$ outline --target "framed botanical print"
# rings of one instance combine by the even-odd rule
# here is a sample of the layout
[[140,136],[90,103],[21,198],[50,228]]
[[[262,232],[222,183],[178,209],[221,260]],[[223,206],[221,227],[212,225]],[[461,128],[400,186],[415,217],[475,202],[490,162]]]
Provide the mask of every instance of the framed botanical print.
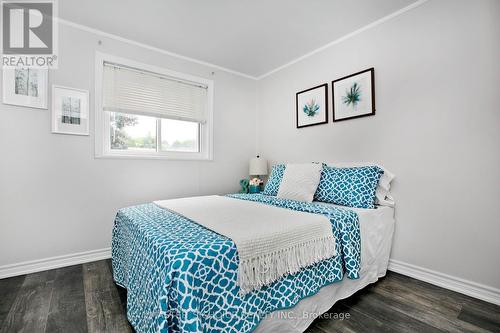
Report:
[[89,135],[89,91],[78,89],[59,86],[54,85],[52,89],[52,132],[62,134],[85,135]]
[[333,122],[367,116],[375,115],[375,98],[374,75],[374,67],[366,70],[332,81],[333,114]]
[[3,70],[3,103],[7,104],[30,107],[34,108],[47,109],[48,91],[48,69],[44,68],[18,67],[3,67],[2,72]]
[[296,93],[296,114],[297,128],[299,128],[321,124],[324,124],[328,122],[328,108],[327,87],[327,83]]

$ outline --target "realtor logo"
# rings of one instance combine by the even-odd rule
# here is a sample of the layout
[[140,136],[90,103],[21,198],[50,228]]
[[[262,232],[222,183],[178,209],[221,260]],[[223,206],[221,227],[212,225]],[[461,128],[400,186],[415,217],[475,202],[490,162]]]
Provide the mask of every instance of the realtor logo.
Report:
[[55,67],[57,45],[56,41],[57,33],[55,16],[57,8],[55,1],[34,1],[30,2],[10,1],[2,1],[2,51],[3,49],[2,62],[3,66],[24,67]]

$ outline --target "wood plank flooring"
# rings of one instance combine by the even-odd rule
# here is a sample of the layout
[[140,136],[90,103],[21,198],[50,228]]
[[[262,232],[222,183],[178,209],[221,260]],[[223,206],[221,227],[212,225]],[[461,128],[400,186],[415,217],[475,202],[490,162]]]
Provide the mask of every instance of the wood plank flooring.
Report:
[[[105,260],[0,280],[0,333],[21,332],[135,332],[126,319],[126,291],[114,284],[112,278],[110,260]],[[316,319],[306,333],[363,332],[484,332],[500,332],[500,307],[479,300],[394,273],[389,272],[385,278],[350,297],[340,301],[324,317]]]

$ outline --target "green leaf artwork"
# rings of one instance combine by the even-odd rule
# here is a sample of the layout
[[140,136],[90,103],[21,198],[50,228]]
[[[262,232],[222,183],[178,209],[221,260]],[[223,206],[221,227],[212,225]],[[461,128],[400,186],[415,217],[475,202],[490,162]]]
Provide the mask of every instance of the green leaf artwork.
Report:
[[346,95],[342,97],[343,103],[347,106],[353,105],[352,106],[353,108],[356,107],[361,100],[361,91],[360,87],[357,82],[354,82],[350,89],[346,90]]
[[311,99],[308,103],[304,104],[303,108],[303,112],[308,116],[310,117],[314,117],[319,111],[320,107],[316,102],[315,99]]

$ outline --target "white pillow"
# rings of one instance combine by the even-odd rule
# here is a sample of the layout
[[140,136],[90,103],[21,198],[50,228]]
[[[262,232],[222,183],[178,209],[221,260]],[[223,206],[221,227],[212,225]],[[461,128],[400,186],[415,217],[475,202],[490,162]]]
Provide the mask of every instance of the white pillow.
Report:
[[375,203],[379,205],[385,206],[394,207],[394,200],[390,193],[391,183],[394,179],[395,175],[388,170],[382,166],[376,163],[366,162],[327,162],[326,164],[333,167],[350,167],[373,166],[377,166],[381,168],[384,172],[380,179],[376,189],[376,198]]
[[303,164],[287,164],[277,195],[278,198],[288,199],[305,202],[312,202],[321,177],[322,168],[322,164],[318,163],[305,163]]

